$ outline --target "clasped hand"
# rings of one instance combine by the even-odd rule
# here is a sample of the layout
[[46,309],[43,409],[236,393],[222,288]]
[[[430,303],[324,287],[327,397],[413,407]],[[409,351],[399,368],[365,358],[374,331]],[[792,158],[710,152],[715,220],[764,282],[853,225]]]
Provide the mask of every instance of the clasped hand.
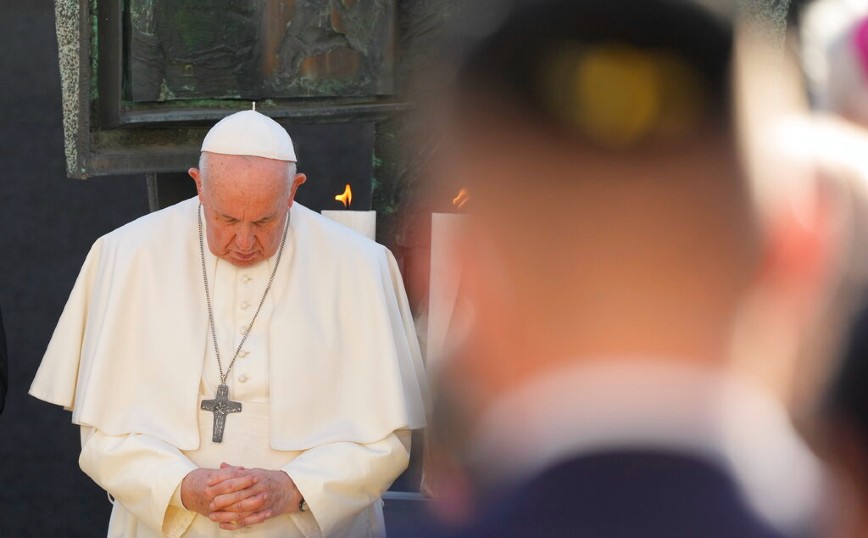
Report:
[[203,514],[226,530],[235,530],[260,523],[270,518],[283,514],[297,511],[302,496],[291,479],[285,472],[260,469],[249,469],[222,463],[219,469],[200,468],[188,474],[182,482],[181,491],[182,502],[187,509]]

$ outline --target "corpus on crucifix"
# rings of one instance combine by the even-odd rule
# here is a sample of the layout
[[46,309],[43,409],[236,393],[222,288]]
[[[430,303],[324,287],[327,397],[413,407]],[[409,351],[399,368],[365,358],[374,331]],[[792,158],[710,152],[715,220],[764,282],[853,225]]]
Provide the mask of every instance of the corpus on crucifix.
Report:
[[213,426],[212,441],[216,443],[222,442],[223,434],[227,415],[233,413],[240,413],[242,410],[242,403],[229,400],[228,395],[228,385],[220,384],[218,388],[215,398],[211,400],[203,400],[201,404],[202,409],[213,413]]

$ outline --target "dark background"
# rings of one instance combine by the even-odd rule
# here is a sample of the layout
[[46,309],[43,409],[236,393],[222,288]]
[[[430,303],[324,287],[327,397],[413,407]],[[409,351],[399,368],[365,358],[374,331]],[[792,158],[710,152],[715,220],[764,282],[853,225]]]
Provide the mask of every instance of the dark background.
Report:
[[[104,177],[80,181],[66,178],[64,159],[57,43],[54,31],[54,6],[52,0],[2,0],[0,7],[0,182],[0,300],[8,338],[10,380],[6,408],[0,418],[0,537],[105,536],[110,509],[106,494],[79,470],[77,460],[80,449],[78,433],[68,412],[30,397],[26,394],[87,251],[97,237],[149,211],[145,176]],[[318,141],[306,140],[298,146],[308,155],[316,155],[310,165],[329,156],[320,150],[331,142],[326,137]]]
[[54,29],[54,9],[52,0],[4,0],[0,10],[0,179],[0,299],[8,338],[10,381],[6,409],[0,417],[0,537],[105,536],[110,508],[105,493],[78,469],[79,438],[69,413],[28,396],[27,391],[79,269],[92,242],[101,235],[149,211],[144,176],[98,178],[85,181],[66,179],[65,174],[57,45]]

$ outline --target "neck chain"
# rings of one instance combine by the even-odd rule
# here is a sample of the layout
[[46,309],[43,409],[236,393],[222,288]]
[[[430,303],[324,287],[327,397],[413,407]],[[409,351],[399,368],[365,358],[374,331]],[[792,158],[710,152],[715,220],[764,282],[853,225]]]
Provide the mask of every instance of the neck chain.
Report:
[[225,373],[222,366],[221,357],[217,343],[216,332],[205,263],[202,219],[201,215],[202,207],[200,203],[198,218],[200,255],[202,264],[203,278],[212,339],[220,373],[221,384],[225,385],[229,374],[245,342],[249,335],[270,290],[282,257],[288,233],[291,213],[287,213],[286,223],[274,267],[263,295],[250,323],[244,330],[242,339]]
[[242,339],[228,367],[224,373],[216,336],[216,332],[208,282],[205,261],[202,216],[202,207],[200,203],[198,211],[198,224],[200,255],[209,321],[213,344],[220,374],[220,382],[214,400],[202,400],[201,409],[213,412],[213,426],[212,441],[216,443],[222,442],[227,414],[242,412],[242,402],[229,400],[226,380],[240,352],[250,333],[260,311],[270,290],[282,257],[289,229],[291,213],[287,212],[286,223],[274,267],[258,307],[249,325],[245,328]]

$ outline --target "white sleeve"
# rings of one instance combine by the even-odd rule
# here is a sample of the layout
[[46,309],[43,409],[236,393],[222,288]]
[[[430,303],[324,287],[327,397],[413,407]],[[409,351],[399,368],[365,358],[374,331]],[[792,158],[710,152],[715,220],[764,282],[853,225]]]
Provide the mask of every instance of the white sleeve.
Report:
[[185,509],[179,502],[178,492],[183,478],[198,467],[174,447],[149,435],[131,434],[111,437],[91,427],[81,426],[82,451],[79,460],[80,468],[137,519],[158,532],[170,537],[180,537],[193,521],[197,513]]
[[368,444],[360,444],[348,442],[332,443],[307,450],[282,468],[292,479],[307,503],[309,511],[304,513],[296,512],[292,514],[295,524],[307,538],[317,538],[330,535],[348,520],[379,500],[383,493],[409,464],[411,430],[398,430],[380,441]]

